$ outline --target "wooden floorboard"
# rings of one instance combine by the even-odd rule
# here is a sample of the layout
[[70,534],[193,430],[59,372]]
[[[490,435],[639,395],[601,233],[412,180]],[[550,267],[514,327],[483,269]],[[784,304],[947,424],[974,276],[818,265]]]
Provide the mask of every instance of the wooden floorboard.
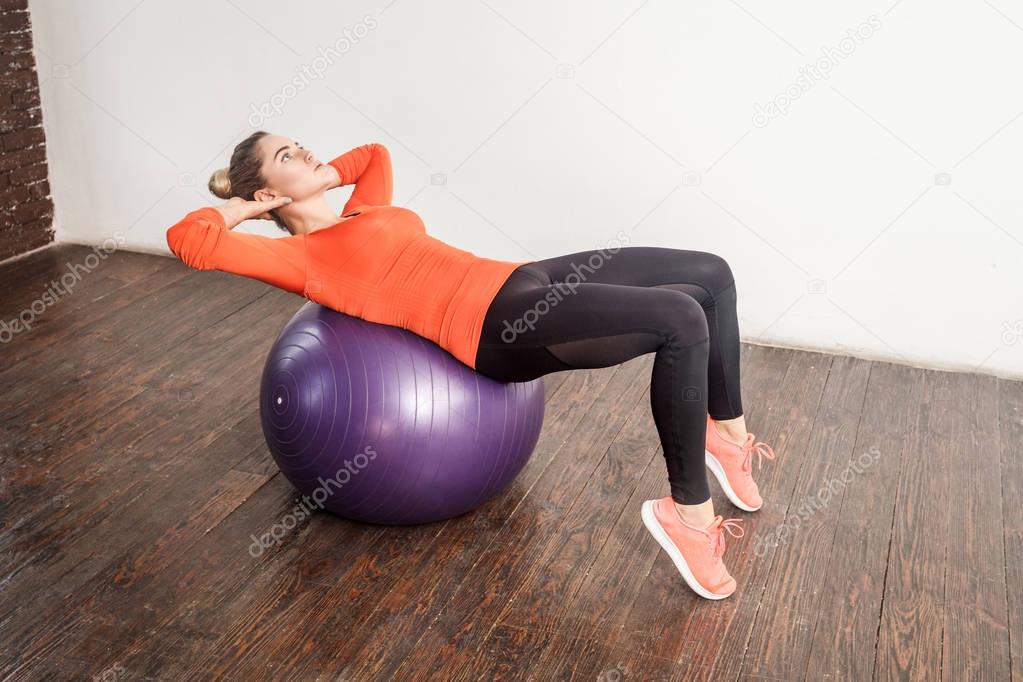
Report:
[[[770,563],[770,569],[742,664],[743,673],[786,679],[797,679],[804,671],[821,595],[819,591],[806,590],[806,586],[826,575],[837,526],[841,520],[841,500],[846,487],[841,481],[844,473],[851,470],[848,463],[859,455],[854,446],[864,406],[871,362],[851,358],[834,357],[831,363],[805,445],[799,449],[801,464],[793,479],[792,493],[777,526],[758,525],[756,533],[750,538],[754,559]],[[844,571],[844,566],[830,569]]]
[[[892,544],[892,524],[909,428],[916,418],[922,396],[923,370],[879,362],[871,364],[861,408],[846,416],[857,421],[853,443],[838,473],[818,482],[818,491],[807,506],[820,524],[817,531],[830,536],[830,546],[817,568],[823,575],[818,596],[809,615],[812,628],[810,635],[798,643],[792,665],[795,670],[806,669],[808,678],[831,679],[868,679],[872,676],[877,648],[877,630]],[[828,447],[826,441],[845,439],[849,434],[816,430],[820,449]],[[800,525],[791,538],[804,531],[801,515]]]
[[1023,503],[1023,408],[1023,382],[999,380],[997,384],[998,396],[999,442],[1001,473],[1001,495],[1003,519],[1003,546],[1006,577],[1006,610],[1008,614],[1010,654],[1009,666],[1014,681],[1023,680]]
[[[1023,382],[743,343],[742,400],[749,430],[779,453],[755,474],[767,503],[752,515],[733,508],[711,479],[716,512],[744,519],[745,537],[728,539],[727,564],[740,585],[732,597],[711,603],[691,592],[639,520],[641,502],[668,494],[665,464],[648,405],[652,354],[607,369],[557,373],[545,377],[545,429],[530,461],[508,489],[473,512],[444,522],[410,527],[364,525],[321,513],[304,520],[266,551],[251,552],[252,540],[293,510],[298,495],[277,470],[262,439],[257,398],[262,362],[278,331],[303,302],[300,297],[224,273],[194,273],[174,259],[124,252],[96,260],[87,246],[59,245],[0,267],[0,319],[10,320],[33,308],[31,329],[13,334],[0,348],[0,679],[615,680],[1023,679],[1023,463]],[[52,281],[89,262],[70,290],[53,297]]]

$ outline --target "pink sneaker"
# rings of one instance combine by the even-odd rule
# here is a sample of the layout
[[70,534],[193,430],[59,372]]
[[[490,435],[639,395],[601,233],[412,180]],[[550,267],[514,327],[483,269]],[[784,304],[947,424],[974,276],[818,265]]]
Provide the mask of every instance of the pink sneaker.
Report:
[[752,433],[748,433],[745,442],[741,445],[723,438],[717,430],[712,419],[708,415],[706,431],[706,449],[705,458],[706,464],[718,481],[729,500],[736,506],[745,511],[752,512],[761,508],[763,500],[759,493],[757,485],[752,476],[752,456],[755,452],[758,456],[758,470],[762,465],[762,458],[775,459],[775,453],[770,446],[762,442],[756,442]]
[[648,500],[643,503],[641,514],[645,526],[669,556],[689,586],[699,595],[708,599],[722,599],[732,594],[736,588],[736,582],[724,565],[722,558],[726,545],[724,534],[725,530],[734,537],[741,537],[744,533],[739,519],[724,519],[718,514],[706,529],[700,529],[686,523],[681,517],[670,495],[656,500]]

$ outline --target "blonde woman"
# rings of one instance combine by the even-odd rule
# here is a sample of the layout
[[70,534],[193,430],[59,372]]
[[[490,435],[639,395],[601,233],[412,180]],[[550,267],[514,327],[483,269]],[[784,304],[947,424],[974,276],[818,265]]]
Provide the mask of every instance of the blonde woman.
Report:
[[[381,143],[364,144],[324,163],[293,138],[257,131],[235,146],[229,168],[216,171],[208,184],[212,193],[228,202],[193,210],[166,232],[170,249],[191,268],[216,269],[258,279],[349,315],[410,330],[439,345],[473,370],[501,381],[528,381],[556,371],[609,367],[646,353],[655,353],[649,398],[666,464],[669,495],[643,503],[641,519],[697,595],[717,600],[732,595],[737,585],[723,563],[725,533],[742,536],[741,520],[715,515],[708,482],[708,467],[734,505],[745,511],[757,511],[763,502],[752,476],[752,457],[774,459],[773,450],[746,431],[740,395],[739,341],[735,281],[724,259],[708,252],[656,247],[623,247],[610,256],[600,251],[582,251],[541,260],[507,261],[480,257],[431,237],[416,212],[393,205],[390,154]],[[231,231],[250,218],[272,219],[288,236],[273,238]],[[339,216],[326,201],[326,191],[354,183],[355,187]]]

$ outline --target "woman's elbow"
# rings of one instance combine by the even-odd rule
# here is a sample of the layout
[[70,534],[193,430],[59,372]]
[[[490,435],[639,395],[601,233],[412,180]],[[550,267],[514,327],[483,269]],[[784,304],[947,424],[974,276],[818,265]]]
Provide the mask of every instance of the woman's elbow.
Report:
[[199,270],[207,270],[212,269],[203,257],[201,245],[204,240],[195,238],[187,224],[179,223],[166,230],[166,241],[171,253],[191,268]]

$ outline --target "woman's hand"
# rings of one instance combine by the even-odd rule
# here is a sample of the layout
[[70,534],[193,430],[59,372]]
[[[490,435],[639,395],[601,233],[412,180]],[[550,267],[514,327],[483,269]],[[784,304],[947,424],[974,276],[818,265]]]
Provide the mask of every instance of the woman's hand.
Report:
[[269,211],[292,202],[291,197],[282,197],[269,201],[248,201],[238,197],[233,197],[226,202],[227,203],[213,207],[220,212],[228,229],[232,229],[246,220],[254,218],[273,220]]

